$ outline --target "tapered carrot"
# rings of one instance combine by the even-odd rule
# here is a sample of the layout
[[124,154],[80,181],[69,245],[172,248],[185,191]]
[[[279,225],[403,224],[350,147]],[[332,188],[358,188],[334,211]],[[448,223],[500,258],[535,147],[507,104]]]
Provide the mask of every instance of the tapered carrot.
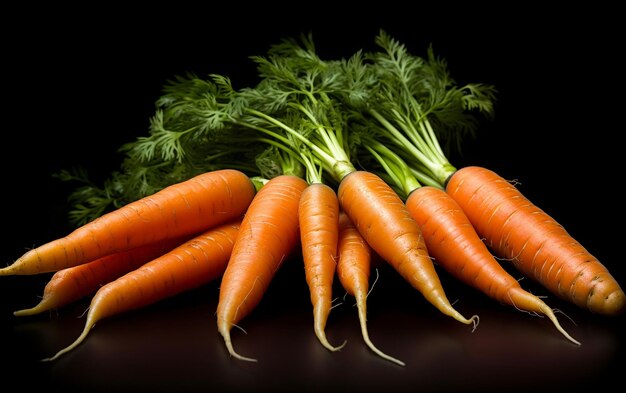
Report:
[[445,189],[461,207],[480,236],[485,239],[487,245],[499,256],[511,261],[515,267],[525,275],[534,279],[540,283],[554,294],[579,306],[599,314],[614,315],[624,312],[626,308],[626,297],[620,286],[604,265],[593,256],[558,223],[550,216],[523,196],[516,187],[492,171],[481,167],[472,166],[459,169],[449,180]]
[[29,251],[19,258],[10,266],[0,269],[0,275],[26,275],[56,271],[89,262],[109,254],[160,241],[164,239],[197,233],[240,217],[244,213],[255,193],[255,187],[245,174],[237,170],[225,169],[202,174],[191,179],[168,187],[152,195],[131,203],[119,209],[109,213],[75,230],[67,236],[50,242]]
[[[354,77],[360,78],[371,73],[358,67],[362,58],[359,52],[345,66],[352,70],[346,73],[337,73],[343,67],[319,66],[326,63],[315,54],[315,48],[311,41],[304,39],[302,47],[294,41],[280,46],[278,55],[267,58],[255,57],[266,86],[272,86],[272,90],[259,90],[258,92],[282,96],[281,103],[276,106],[264,104],[256,108],[248,106],[242,111],[254,119],[255,129],[259,130],[265,126],[279,129],[281,133],[263,131],[270,137],[283,141],[295,141],[291,146],[301,146],[311,153],[316,166],[340,183],[338,193],[340,205],[373,249],[388,262],[414,287],[442,312],[466,324],[476,324],[478,317],[467,319],[454,309],[446,297],[438,276],[426,250],[418,227],[395,192],[373,173],[356,170],[351,159],[358,138],[352,139],[348,119],[359,119],[360,114],[353,118],[345,113],[346,106],[332,98],[336,94],[348,91],[355,83]],[[256,102],[263,94],[245,99],[248,104]],[[366,105],[368,100],[357,100]],[[366,82],[362,85],[376,85]],[[378,94],[371,94],[372,99]]]
[[211,229],[156,259],[102,287],[95,295],[91,302],[84,329],[76,341],[50,358],[44,360],[51,361],[68,352],[80,345],[97,322],[117,314],[149,305],[161,300],[198,287],[221,276],[225,270],[240,224],[239,220]]
[[160,242],[109,255],[91,262],[57,271],[46,285],[40,302],[32,308],[15,311],[14,316],[28,316],[59,308],[96,292],[102,286],[158,257],[184,242],[184,238],[173,238]]
[[385,359],[404,366],[405,363],[384,353],[375,346],[370,339],[367,327],[367,297],[369,289],[369,278],[370,272],[371,250],[368,244],[363,238],[345,213],[341,212],[339,218],[339,233],[338,256],[337,271],[340,282],[348,294],[355,297],[362,334],[364,340],[367,346],[375,353]]
[[479,317],[475,315],[468,319],[459,313],[449,302],[427,250],[419,227],[396,192],[375,174],[365,171],[355,171],[343,178],[338,191],[340,205],[368,243],[381,257],[389,263],[416,289],[432,304],[443,313],[463,323],[477,325]]
[[279,267],[298,242],[299,233],[298,208],[300,197],[307,184],[302,178],[289,175],[280,175],[269,180],[256,195],[246,212],[229,261],[221,282],[217,313],[217,327],[231,356],[241,360],[256,361],[256,359],[245,357],[235,352],[231,340],[231,329],[257,306]]
[[423,186],[413,191],[407,199],[406,204],[412,216],[421,228],[430,255],[434,257],[436,262],[459,280],[481,291],[493,299],[526,311],[546,315],[566,338],[575,343],[580,344],[561,327],[552,309],[536,296],[522,289],[521,284],[497,262],[482,240],[477,234],[469,220],[458,204],[443,189],[427,186]]
[[320,183],[311,183],[302,193],[299,203],[299,219],[301,244],[306,280],[308,284],[313,307],[314,329],[316,335],[320,341],[328,350],[335,351],[341,349],[345,343],[337,347],[333,346],[328,342],[325,332],[325,328],[332,305],[332,288],[337,265],[336,258],[337,254],[339,206],[337,196],[334,190],[326,184]]

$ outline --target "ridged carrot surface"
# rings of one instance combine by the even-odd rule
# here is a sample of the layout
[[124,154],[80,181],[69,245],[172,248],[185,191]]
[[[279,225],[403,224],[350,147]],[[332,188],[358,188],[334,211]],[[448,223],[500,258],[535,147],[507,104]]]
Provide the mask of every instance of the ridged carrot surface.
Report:
[[89,262],[110,254],[130,249],[169,238],[195,234],[238,218],[243,215],[255,194],[255,187],[245,174],[237,170],[225,169],[202,174],[183,182],[172,185],[152,195],[128,204],[80,227],[68,235],[30,250],[8,267],[0,269],[0,275],[27,275],[56,271]]
[[162,255],[184,242],[185,238],[173,238],[160,242],[108,255],[91,262],[57,271],[46,285],[40,302],[34,307],[14,312],[15,316],[28,316],[59,308],[96,292],[101,287],[125,274]]
[[399,272],[403,278],[422,294],[427,300],[443,313],[463,323],[476,325],[478,316],[468,319],[461,315],[449,302],[428,252],[420,229],[403,202],[394,190],[375,174],[365,171],[355,171],[344,178],[340,185],[338,195],[341,206],[372,249]]
[[325,347],[333,352],[339,349],[344,345],[334,346],[329,343],[325,333],[325,329],[332,305],[332,289],[337,266],[337,257],[339,214],[339,205],[336,193],[331,187],[322,183],[312,183],[302,193],[299,204],[299,219],[302,254],[305,270],[305,276],[309,289],[313,307],[314,329],[316,336]]
[[230,332],[232,328],[258,305],[276,272],[299,241],[299,223],[298,208],[300,197],[307,184],[302,178],[289,175],[282,175],[273,178],[260,189],[246,212],[229,261],[220,286],[220,292],[217,310],[217,322],[218,330],[223,337],[228,351],[232,356],[242,360],[257,361],[254,359],[242,356],[235,352],[232,344]]
[[369,281],[371,265],[371,250],[369,246],[346,214],[341,211],[339,219],[339,238],[337,272],[338,276],[343,287],[348,294],[355,297],[360,325],[363,338],[367,346],[375,353],[383,358],[404,367],[405,363],[395,358],[384,353],[376,347],[370,339],[367,327],[367,298],[369,291]]
[[579,306],[600,314],[615,315],[623,312],[626,307],[626,297],[620,286],[605,266],[576,240],[554,219],[522,195],[516,187],[493,171],[480,167],[473,166],[460,169],[449,180],[446,190],[461,207],[480,236],[485,239],[487,245],[500,257],[512,262],[515,267],[525,275],[532,278],[540,283],[554,294]]
[[230,256],[235,239],[240,227],[240,220],[213,228],[188,241],[137,269],[130,272],[100,288],[91,301],[85,324],[84,330],[74,343],[59,352],[52,357],[44,360],[51,361],[72,350],[82,343],[97,322],[115,315],[152,304],[158,301],[195,288],[216,279],[222,275]]
[[412,216],[420,226],[430,254],[438,264],[459,280],[479,290],[495,300],[529,312],[546,315],[566,338],[575,343],[580,344],[577,340],[573,339],[561,326],[553,312],[542,300],[523,289],[518,281],[505,270],[493,256],[475,230],[460,206],[442,189],[428,186],[424,186],[413,191],[407,199],[406,204]]

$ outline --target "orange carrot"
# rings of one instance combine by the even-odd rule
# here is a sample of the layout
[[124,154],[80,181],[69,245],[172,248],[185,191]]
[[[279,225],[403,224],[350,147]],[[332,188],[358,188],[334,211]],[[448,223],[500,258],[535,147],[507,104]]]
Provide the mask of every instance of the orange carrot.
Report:
[[566,338],[579,345],[578,341],[574,339],[562,328],[552,310],[541,299],[522,289],[518,281],[507,272],[494,258],[474,229],[469,220],[458,204],[443,189],[427,186],[422,186],[413,191],[407,199],[406,204],[412,216],[421,228],[429,252],[442,267],[459,280],[479,290],[494,299],[522,310],[546,315]]
[[56,271],[89,262],[109,254],[160,241],[164,239],[194,234],[235,219],[243,215],[255,193],[255,187],[245,174],[236,170],[226,169],[202,174],[191,179],[168,187],[152,195],[131,203],[119,209],[104,215],[72,232],[67,236],[50,242],[27,252],[10,266],[0,269],[0,275],[26,275]]
[[337,271],[341,284],[348,294],[355,297],[357,306],[362,335],[367,346],[375,353],[385,359],[404,366],[405,363],[382,352],[373,344],[369,337],[366,321],[367,321],[367,299],[369,284],[371,254],[371,250],[369,246],[345,213],[341,212],[339,218],[339,233],[338,256]]
[[554,294],[579,306],[599,314],[614,315],[624,312],[626,308],[626,297],[622,289],[604,265],[593,256],[558,223],[550,216],[523,196],[516,187],[492,171],[476,166],[459,169],[451,177],[446,187],[447,191],[461,207],[480,236],[485,239],[487,245],[498,255],[512,262],[515,267],[525,275],[534,279],[540,283]]
[[158,257],[184,242],[180,237],[160,242],[109,255],[88,263],[64,269],[56,272],[45,287],[41,301],[34,307],[13,312],[15,316],[28,316],[59,308],[94,293],[102,286]]
[[465,324],[473,324],[475,329],[478,322],[478,316],[473,316],[469,319],[462,316],[450,303],[446,296],[436,271],[428,253],[419,227],[396,192],[375,174],[365,171],[354,171],[343,178],[338,191],[340,205],[368,243],[381,257],[389,263],[416,289],[432,304],[443,313]]
[[322,183],[311,183],[302,193],[299,203],[299,213],[300,236],[306,279],[310,291],[311,301],[313,305],[314,329],[316,335],[320,341],[328,350],[335,351],[341,349],[345,344],[335,347],[328,342],[325,332],[325,328],[332,305],[332,287],[337,264],[336,259],[337,254],[339,206],[335,191],[330,187]]
[[299,235],[298,208],[300,197],[307,184],[302,178],[290,175],[281,175],[271,179],[262,187],[253,200],[245,215],[226,270],[222,279],[217,310],[217,329],[224,338],[226,346],[231,356],[242,360],[257,361],[237,354],[233,349],[230,332],[233,326],[250,313],[260,301],[274,275],[284,260],[297,244]]
[[84,330],[76,341],[50,358],[44,360],[51,361],[77,347],[84,339],[97,322],[105,318],[131,310],[146,306],[188,290],[196,288],[221,276],[225,270],[240,224],[238,220],[211,229],[156,259],[104,286],[97,292],[91,302]]

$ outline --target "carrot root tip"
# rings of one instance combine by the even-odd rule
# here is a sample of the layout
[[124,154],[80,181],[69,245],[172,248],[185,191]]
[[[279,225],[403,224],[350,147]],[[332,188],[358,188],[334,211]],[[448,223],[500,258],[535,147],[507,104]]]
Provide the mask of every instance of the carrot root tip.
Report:
[[477,315],[473,315],[469,320],[470,324],[471,322],[473,326],[472,329],[472,333],[475,331],[479,324],[479,316]]
[[316,330],[316,335],[318,339],[325,348],[333,352],[339,351],[340,350],[347,344],[347,340],[344,340],[344,342],[338,346],[333,346],[328,340],[324,332],[317,329]]
[[347,343],[347,340],[344,340],[344,342],[338,346],[333,346],[327,341],[324,343],[323,344],[326,348],[333,352],[339,351],[344,348]]
[[[555,314],[552,309],[548,308],[545,312],[545,314],[552,322],[557,329],[563,336],[576,345],[581,346],[582,344],[577,340],[572,337],[560,324]],[[555,311],[559,312],[575,324],[571,318],[560,310]]]
[[13,312],[13,315],[17,317],[28,316],[30,316],[38,314],[40,312],[37,307],[32,307],[34,308],[24,309],[18,310]]
[[394,363],[401,366],[407,365],[402,361],[383,352],[374,345],[369,336],[367,327],[366,308],[366,304],[365,300],[367,296],[367,294],[364,296],[359,296],[357,299],[357,305],[358,309],[359,321],[361,329],[363,339],[366,344],[375,354],[384,359]]
[[239,360],[251,362],[258,362],[258,360],[256,359],[243,356],[237,353],[234,349],[230,335],[230,330],[228,329],[220,329],[220,333],[221,333],[224,339],[225,344],[230,355],[230,356],[235,358]]
[[52,357],[41,359],[42,362],[50,362],[55,360],[79,346],[84,340],[91,329],[95,324],[90,324],[86,326],[86,327],[78,338],[71,344],[65,348],[59,351],[54,355]]

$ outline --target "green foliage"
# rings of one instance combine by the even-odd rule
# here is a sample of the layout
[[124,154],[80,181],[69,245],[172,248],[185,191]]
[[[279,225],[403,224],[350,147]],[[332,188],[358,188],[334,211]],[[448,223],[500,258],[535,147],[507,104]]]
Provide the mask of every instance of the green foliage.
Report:
[[[254,56],[250,58],[257,68],[259,83],[236,90],[227,76],[215,74],[202,78],[191,73],[173,78],[165,84],[146,133],[119,148],[125,155],[120,167],[101,187],[90,182],[84,170],[63,171],[57,176],[62,180],[79,182],[79,186],[69,199],[74,206],[69,216],[75,224],[82,224],[123,205],[204,172],[225,168],[240,169],[262,184],[264,180],[285,173],[305,177],[310,182],[337,182],[357,165],[361,168],[387,172],[386,178],[399,180],[411,173],[428,182],[440,175],[438,167],[448,163],[438,141],[458,147],[463,137],[475,131],[477,123],[474,113],[493,114],[494,87],[482,84],[457,85],[449,74],[445,60],[435,56],[431,47],[424,58],[411,54],[403,44],[381,31],[375,40],[380,50],[368,53],[357,52],[346,58],[326,60],[319,58],[311,34],[285,39],[270,47],[265,56]],[[398,190],[404,186],[396,182]]]

